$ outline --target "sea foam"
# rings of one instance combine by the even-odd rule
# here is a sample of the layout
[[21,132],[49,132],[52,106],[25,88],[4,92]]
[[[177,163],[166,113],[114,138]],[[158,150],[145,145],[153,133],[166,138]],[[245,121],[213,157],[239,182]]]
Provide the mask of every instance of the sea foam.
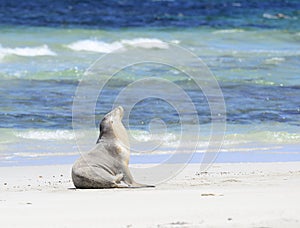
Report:
[[276,65],[285,61],[285,58],[281,57],[272,57],[274,58],[269,58],[264,61],[265,64],[271,64]]
[[120,43],[119,42],[107,43],[101,41],[93,40],[79,40],[81,41],[77,41],[66,46],[69,48],[75,51],[86,51],[104,53],[109,53],[113,51],[117,50],[123,47],[124,46]]
[[155,48],[162,49],[166,49],[169,47],[167,43],[162,41],[158,39],[142,38],[135,38],[137,39],[127,40],[121,40],[121,43],[124,45],[126,45],[134,47],[144,48],[148,49]]
[[47,131],[39,130],[28,130],[30,131],[16,132],[14,133],[17,137],[25,139],[44,140],[70,140],[75,139],[75,135],[74,135],[73,131],[63,130]]
[[136,38],[134,39],[125,39],[118,41],[117,41],[110,43],[103,42],[103,41],[87,39],[85,40],[80,40],[67,45],[67,47],[75,51],[86,51],[104,53],[108,53],[128,47],[133,47],[149,49],[155,48],[160,49],[166,49],[170,46],[167,43],[162,41],[158,39],[142,38]]
[[46,45],[39,46],[35,47],[24,47],[8,48],[2,47],[0,44],[0,59],[6,56],[7,55],[15,55],[27,57],[42,56],[55,56],[56,54],[56,53],[49,49],[50,48]]

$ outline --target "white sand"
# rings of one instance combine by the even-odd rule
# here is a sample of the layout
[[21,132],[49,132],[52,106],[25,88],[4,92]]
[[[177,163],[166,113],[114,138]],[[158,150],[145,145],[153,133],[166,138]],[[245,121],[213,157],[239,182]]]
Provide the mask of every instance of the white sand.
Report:
[[300,163],[293,163],[252,163],[230,164],[216,164],[205,173],[197,174],[199,165],[190,165],[177,177],[152,189],[117,189],[95,190],[74,190],[70,177],[70,165],[61,166],[13,167],[0,168],[0,227],[117,227],[300,227]]

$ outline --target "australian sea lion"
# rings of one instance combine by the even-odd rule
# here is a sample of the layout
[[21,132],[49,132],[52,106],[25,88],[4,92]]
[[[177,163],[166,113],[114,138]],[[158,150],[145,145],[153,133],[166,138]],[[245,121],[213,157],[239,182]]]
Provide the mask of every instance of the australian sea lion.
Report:
[[[72,179],[76,188],[105,188],[128,187],[154,187],[152,186],[136,183],[133,178],[128,167],[130,155],[130,152],[128,136],[125,128],[122,123],[124,109],[120,106],[119,106],[104,116],[104,117],[100,124],[100,134],[95,147],[90,151],[80,157],[73,166],[72,171]],[[123,181],[126,185],[122,184]]]

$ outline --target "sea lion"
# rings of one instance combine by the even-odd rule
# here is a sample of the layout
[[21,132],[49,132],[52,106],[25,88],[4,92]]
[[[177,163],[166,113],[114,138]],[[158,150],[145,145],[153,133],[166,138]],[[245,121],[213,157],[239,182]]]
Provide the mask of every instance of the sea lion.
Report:
[[[140,184],[135,182],[128,167],[130,155],[129,141],[127,133],[122,121],[124,110],[120,105],[104,116],[104,117],[100,124],[100,134],[95,147],[90,151],[80,157],[75,163],[72,168],[72,179],[75,187],[83,189],[113,188],[124,187],[155,187],[150,185]],[[125,185],[121,183],[123,181]]]

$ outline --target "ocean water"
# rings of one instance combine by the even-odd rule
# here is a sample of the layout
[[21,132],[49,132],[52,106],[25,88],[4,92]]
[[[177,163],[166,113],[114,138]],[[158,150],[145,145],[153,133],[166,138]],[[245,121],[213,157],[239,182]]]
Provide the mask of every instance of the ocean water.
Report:
[[[116,98],[121,90],[142,77],[156,77],[168,80],[186,91],[196,108],[200,125],[200,133],[196,152],[202,153],[206,151],[210,136],[211,124],[211,111],[205,96],[199,88],[185,75],[175,69],[155,64],[142,64],[129,67],[118,73],[105,87],[95,109],[96,120],[93,129],[72,129],[72,106],[77,87],[85,72],[99,57],[123,48],[137,48],[147,51],[158,51],[170,48],[170,44],[178,45],[190,51],[203,60],[216,78],[222,90],[226,106],[226,129],[221,154],[229,153],[233,161],[243,153],[251,161],[251,155],[255,155],[255,159],[265,161],[266,154],[271,158],[285,161],[293,155],[292,160],[300,160],[299,148],[300,140],[300,3],[296,1],[166,1],[124,1],[54,1],[50,5],[45,1],[34,1],[19,3],[8,1],[0,1],[0,165],[15,165],[59,163],[71,163],[79,154],[76,136],[80,135],[86,150],[93,147],[97,139],[97,126],[102,117],[111,109]],[[134,106],[126,123],[133,138],[140,143],[138,148],[132,151],[134,162],[147,162],[150,155],[166,156],[176,150],[180,142],[180,119],[173,106],[159,99],[150,98],[141,101]],[[149,127],[152,119],[162,119],[167,129],[166,133],[159,126],[151,133]],[[151,141],[161,144],[160,149],[148,151],[141,148]],[[136,92],[136,98],[148,92],[146,85]],[[193,126],[195,120],[187,119],[185,124]],[[126,112],[130,109],[127,103],[123,103]],[[186,151],[190,150],[188,140],[185,145]],[[165,90],[162,85],[158,90]],[[191,131],[190,136],[196,133]]]

